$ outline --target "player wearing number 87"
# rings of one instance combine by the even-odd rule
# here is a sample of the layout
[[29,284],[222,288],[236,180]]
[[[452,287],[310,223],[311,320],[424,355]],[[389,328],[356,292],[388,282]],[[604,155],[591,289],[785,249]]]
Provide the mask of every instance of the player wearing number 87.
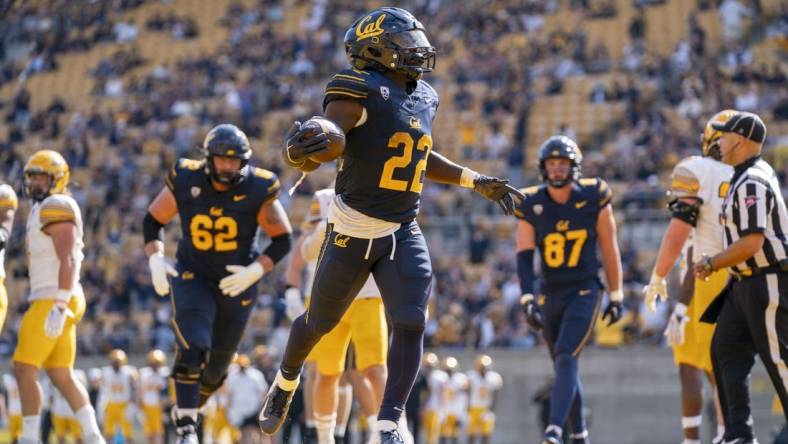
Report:
[[[280,184],[273,172],[247,165],[252,152],[247,136],[234,125],[223,124],[214,128],[207,134],[203,146],[205,158],[201,160],[179,159],[166,178],[166,184],[150,205],[143,224],[143,230],[154,289],[161,296],[171,295],[173,306],[172,326],[179,343],[173,370],[176,387],[178,444],[196,444],[197,410],[223,382],[254,304],[256,282],[289,252],[291,241],[291,225],[278,199]],[[177,260],[174,266],[165,259],[162,229],[177,213],[180,217],[182,236],[177,249]],[[258,226],[271,237],[271,243],[259,256],[253,248]]]
[[[512,194],[521,194],[504,180],[485,176],[451,162],[433,150],[432,126],[439,102],[437,92],[420,77],[434,68],[436,52],[429,42],[425,27],[411,14],[403,9],[385,7],[370,12],[359,18],[345,34],[344,44],[351,67],[330,78],[323,100],[324,117],[338,126],[345,135],[345,143],[338,161],[335,198],[329,208],[326,240],[318,263],[308,312],[294,321],[281,367],[260,415],[261,429],[273,435],[285,419],[290,400],[298,384],[300,370],[307,355],[320,338],[337,324],[370,274],[374,276],[392,324],[391,356],[398,356],[388,361],[388,379],[379,414],[380,443],[385,444],[401,443],[403,439],[396,427],[421,363],[422,343],[432,271],[425,240],[415,220],[424,179],[471,188],[500,205],[507,214],[512,214],[514,203]],[[324,156],[311,149],[320,145],[330,152],[327,131],[318,132],[295,124],[287,135],[284,150],[291,159],[299,147],[306,147],[312,159],[330,159],[334,153]]]
[[[580,173],[582,154],[576,143],[568,137],[555,136],[548,139],[539,149],[539,166],[543,184],[524,189],[525,198],[515,211],[518,221],[517,234],[517,268],[523,295],[521,301],[529,323],[536,329],[542,329],[553,358],[556,376],[551,397],[550,420],[543,444],[561,444],[562,429],[569,415],[573,428],[570,433],[573,443],[586,443],[588,433],[582,415],[583,394],[578,375],[578,356],[590,335],[601,305],[601,284],[598,277],[599,263],[595,250],[598,242],[611,297],[602,317],[611,324],[619,320],[622,310],[622,283],[620,254],[617,246],[615,222],[610,204],[611,194],[607,184],[600,178],[582,179]],[[539,247],[542,265],[541,292],[545,297],[542,305],[534,297],[534,249]]]

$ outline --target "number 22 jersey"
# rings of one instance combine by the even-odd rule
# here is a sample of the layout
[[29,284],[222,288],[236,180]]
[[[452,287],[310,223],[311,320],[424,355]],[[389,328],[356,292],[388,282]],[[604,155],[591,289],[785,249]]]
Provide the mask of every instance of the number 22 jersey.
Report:
[[432,125],[439,102],[438,95],[430,85],[422,80],[416,81],[410,94],[379,71],[347,69],[335,75],[326,86],[323,109],[333,100],[348,100],[360,102],[365,111],[357,125],[347,133],[345,150],[339,161],[335,190],[345,204],[364,215],[385,221],[396,223],[410,222],[416,217],[428,159],[432,146]]

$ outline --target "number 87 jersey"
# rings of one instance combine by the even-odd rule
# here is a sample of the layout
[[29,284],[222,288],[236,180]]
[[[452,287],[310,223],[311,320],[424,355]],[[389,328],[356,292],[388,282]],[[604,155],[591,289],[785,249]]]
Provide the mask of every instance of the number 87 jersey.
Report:
[[412,221],[417,215],[428,157],[432,148],[432,125],[438,106],[438,95],[430,85],[422,80],[415,81],[409,91],[403,89],[379,71],[348,69],[336,74],[329,82],[326,88],[323,104],[324,110],[331,101],[338,100],[358,101],[364,108],[364,112],[355,127],[346,134],[345,150],[339,161],[335,190],[346,205],[368,216],[390,222],[401,223]]
[[563,204],[556,203],[549,197],[546,185],[529,187],[522,190],[526,197],[515,211],[515,216],[533,226],[535,234],[535,241],[541,255],[543,282],[543,291],[559,287],[564,288],[583,281],[597,279],[600,265],[596,250],[597,242],[597,233],[596,229],[599,213],[610,202],[612,195],[607,183],[599,178],[585,178],[573,183],[569,200]]

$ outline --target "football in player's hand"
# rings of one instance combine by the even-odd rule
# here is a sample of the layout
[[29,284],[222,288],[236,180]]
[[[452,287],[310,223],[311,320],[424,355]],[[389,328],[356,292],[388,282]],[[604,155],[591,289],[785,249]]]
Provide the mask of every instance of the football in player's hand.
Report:
[[334,122],[323,117],[316,116],[311,118],[302,124],[302,129],[312,128],[319,133],[324,133],[328,136],[329,142],[328,149],[310,156],[310,160],[322,163],[334,160],[340,156],[344,150],[345,146],[345,134]]

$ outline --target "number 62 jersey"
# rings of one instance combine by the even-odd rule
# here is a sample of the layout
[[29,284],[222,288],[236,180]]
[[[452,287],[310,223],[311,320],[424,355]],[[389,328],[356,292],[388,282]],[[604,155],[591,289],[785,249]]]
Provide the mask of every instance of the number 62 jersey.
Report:
[[166,184],[175,196],[182,230],[182,236],[177,249],[177,268],[180,273],[187,271],[207,281],[216,283],[230,273],[226,269],[226,265],[248,265],[258,254],[253,248],[258,227],[258,214],[262,206],[279,195],[280,184],[275,174],[266,170],[248,166],[248,171],[239,182],[226,191],[220,193],[214,189],[205,170],[205,160],[178,159],[166,179]]
[[583,178],[573,184],[569,200],[563,204],[555,203],[548,194],[546,185],[529,187],[522,190],[526,197],[514,212],[516,217],[529,223],[534,228],[536,245],[540,252],[543,281],[542,292],[569,287],[597,278],[600,265],[597,253],[597,237],[596,226],[600,211],[610,202],[612,194],[606,182],[599,178]]

